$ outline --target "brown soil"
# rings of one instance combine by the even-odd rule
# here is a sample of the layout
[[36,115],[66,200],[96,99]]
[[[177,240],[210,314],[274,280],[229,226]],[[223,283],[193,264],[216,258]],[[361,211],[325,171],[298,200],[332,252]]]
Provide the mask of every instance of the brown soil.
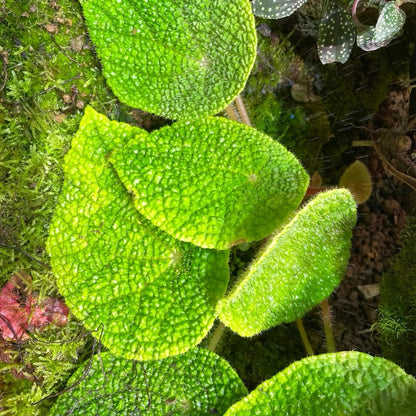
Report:
[[362,136],[361,140],[371,140],[376,143],[376,149],[364,148],[357,149],[357,157],[367,165],[373,178],[373,191],[369,200],[358,208],[358,219],[353,235],[350,264],[342,283],[332,296],[331,301],[336,346],[338,350],[357,350],[373,354],[381,354],[377,345],[377,332],[376,323],[379,294],[378,286],[384,273],[389,269],[392,257],[400,248],[400,233],[406,222],[406,215],[415,215],[416,187],[416,134],[412,125],[408,120],[408,111],[409,93],[406,89],[394,88],[380,107],[373,124]]

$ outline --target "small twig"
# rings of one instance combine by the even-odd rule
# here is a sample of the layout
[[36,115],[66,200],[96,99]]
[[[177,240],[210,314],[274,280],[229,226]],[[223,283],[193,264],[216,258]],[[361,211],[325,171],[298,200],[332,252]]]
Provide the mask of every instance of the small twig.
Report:
[[3,76],[4,80],[3,83],[0,88],[0,92],[2,92],[6,86],[8,79],[7,64],[9,63],[8,58],[8,52],[6,51],[4,51],[0,53],[3,63]]
[[330,306],[327,298],[321,302],[322,318],[326,338],[327,350],[329,352],[336,352],[335,344],[333,335],[331,319],[331,313]]
[[49,270],[52,268],[27,252],[26,251],[19,247],[15,247],[5,243],[1,242],[0,241],[0,246],[1,246],[17,251],[21,253],[32,260],[36,261],[37,263],[46,268]]
[[35,94],[28,98],[32,98],[42,94],[44,94],[58,87],[59,86],[75,80],[81,78],[81,75],[79,74],[69,79],[63,81],[59,83],[58,84],[43,90]]
[[74,59],[66,53],[62,47],[58,44],[53,34],[48,31],[49,34],[54,44],[57,46],[61,53],[62,53],[71,61],[75,63],[80,66],[82,66],[82,64],[76,60]]
[[296,320],[296,324],[300,335],[304,346],[308,356],[313,356],[314,352],[312,348],[308,338],[301,318],[297,319]]
[[353,141],[352,144],[353,147],[363,146],[368,147],[372,147],[375,151],[380,160],[381,160],[385,170],[403,182],[411,188],[416,191],[416,178],[405,174],[400,171],[393,166],[382,153],[374,141],[370,140],[362,140],[360,141]]
[[74,383],[72,385],[65,388],[57,392],[48,395],[35,402],[30,403],[34,406],[45,400],[52,398],[57,397],[63,394],[71,391],[77,387],[82,381],[86,379],[92,367],[93,363],[94,356],[97,348],[98,353],[100,353],[100,344],[103,332],[103,329],[101,328],[99,339],[94,338],[92,348],[91,355],[87,367],[84,371],[82,376]]

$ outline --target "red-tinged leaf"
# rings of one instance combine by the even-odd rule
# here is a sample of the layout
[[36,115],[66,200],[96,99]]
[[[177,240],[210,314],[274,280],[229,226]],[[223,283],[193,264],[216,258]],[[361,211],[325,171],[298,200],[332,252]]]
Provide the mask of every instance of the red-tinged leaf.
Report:
[[0,294],[0,334],[3,339],[9,341],[23,341],[29,338],[29,333],[35,329],[39,329],[51,323],[60,326],[66,325],[69,310],[63,301],[55,298],[46,297],[38,306],[37,304],[38,296],[32,294],[31,287],[31,277],[22,270],[11,278],[3,287]]

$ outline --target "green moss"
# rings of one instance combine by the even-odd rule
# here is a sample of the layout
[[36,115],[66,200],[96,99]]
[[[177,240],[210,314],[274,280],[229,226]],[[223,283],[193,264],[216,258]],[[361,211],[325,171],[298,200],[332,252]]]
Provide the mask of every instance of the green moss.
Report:
[[2,348],[3,353],[7,353],[12,363],[2,363],[0,371],[0,384],[2,388],[0,395],[0,415],[33,416],[47,415],[50,407],[55,397],[48,398],[48,396],[62,389],[66,380],[84,357],[79,355],[85,347],[86,343],[90,342],[90,338],[80,324],[73,319],[63,329],[52,325],[41,332],[32,334],[31,338],[26,342],[19,345],[11,343],[7,346]]
[[380,288],[381,296],[379,310],[378,326],[380,335],[379,341],[385,357],[395,362],[405,369],[408,373],[416,375],[416,357],[414,350],[416,343],[416,284],[414,264],[414,260],[416,253],[416,218],[408,218],[408,222],[402,234],[402,247],[395,259],[391,270],[384,275]]
[[[33,277],[33,291],[39,294],[40,301],[44,296],[57,296],[55,280],[49,269],[49,258],[44,250],[49,224],[61,186],[63,158],[77,129],[85,106],[89,104],[113,118],[125,121],[144,123],[143,118],[137,119],[138,113],[119,103],[107,87],[101,74],[99,63],[87,36],[78,2],[73,0],[46,1],[23,1],[7,0],[1,3],[0,24],[0,268],[0,288],[17,270],[24,270]],[[81,327],[74,321],[63,329],[51,326],[27,342],[19,344],[17,361],[12,364],[2,363],[0,381],[2,394],[0,414],[33,415],[47,414],[48,402],[42,402],[36,406],[30,404],[56,390],[72,370],[85,342],[77,338]],[[29,372],[28,379],[16,379],[11,372],[11,367]],[[74,338],[71,342],[64,341]]]

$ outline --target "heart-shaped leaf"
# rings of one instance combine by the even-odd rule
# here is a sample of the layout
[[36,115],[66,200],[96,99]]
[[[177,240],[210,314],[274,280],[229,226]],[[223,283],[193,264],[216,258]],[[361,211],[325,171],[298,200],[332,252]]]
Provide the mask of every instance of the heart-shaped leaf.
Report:
[[141,360],[154,359],[183,352],[195,345],[206,335],[214,320],[216,303],[224,294],[228,280],[228,253],[203,249],[175,240],[152,225],[137,212],[129,195],[106,159],[112,148],[139,134],[141,130],[122,123],[111,122],[88,107],[82,120],[80,128],[65,159],[65,182],[51,226],[48,246],[53,270],[56,275],[59,289],[73,313],[98,337],[103,328],[102,342],[114,354]]
[[318,51],[319,57],[322,63],[325,64],[336,62],[346,63],[351,53],[356,37],[356,31],[350,13],[344,8],[338,7],[334,7],[324,17],[321,21],[319,28],[318,41]]
[[103,71],[109,85],[120,100],[134,107],[173,119],[192,119],[198,116],[215,114],[227,106],[243,88],[256,56],[256,35],[252,11],[248,0],[223,0],[214,2],[203,0],[126,0],[122,1],[104,0],[83,0],[82,5],[89,32],[103,66]]
[[360,416],[413,416],[416,408],[416,379],[406,374],[399,366],[385,359],[353,351],[349,351],[309,357],[294,363],[275,376],[261,384],[245,398],[234,404],[223,416],[242,416],[251,415],[272,416],[276,415],[299,416],[336,416],[341,415]]
[[269,19],[280,19],[288,16],[295,12],[299,8],[308,1],[306,0],[253,0],[252,3],[253,12],[256,16]]
[[350,242],[356,218],[356,205],[350,192],[344,189],[338,189],[319,194],[298,213],[291,222],[272,238],[228,296],[218,303],[220,319],[234,331],[243,336],[251,336],[283,322],[290,322],[304,315],[307,311],[327,297],[339,283],[343,276],[350,256]]
[[374,33],[374,41],[379,43],[388,41],[389,42],[397,36],[400,32],[405,22],[406,18],[406,14],[396,5],[396,1],[390,1],[385,4],[382,10],[377,21]]
[[281,145],[262,133],[245,125],[218,117],[213,117],[187,122],[180,122],[153,132],[145,137],[140,134],[112,154],[110,160],[127,189],[136,195],[136,208],[155,225],[174,237],[202,247],[224,249],[241,242],[248,242],[261,239],[273,232],[299,204],[308,184],[308,176],[295,157]]
[[149,416],[172,415],[206,416],[215,414],[222,415],[228,407],[247,394],[247,390],[239,377],[226,361],[215,354],[203,349],[192,349],[184,354],[162,360],[143,363],[124,359],[105,353],[94,356],[92,363],[88,361],[75,372],[68,382],[68,386],[76,386],[60,396],[51,411],[50,416],[78,415],[83,416],[116,416],[145,415]]

